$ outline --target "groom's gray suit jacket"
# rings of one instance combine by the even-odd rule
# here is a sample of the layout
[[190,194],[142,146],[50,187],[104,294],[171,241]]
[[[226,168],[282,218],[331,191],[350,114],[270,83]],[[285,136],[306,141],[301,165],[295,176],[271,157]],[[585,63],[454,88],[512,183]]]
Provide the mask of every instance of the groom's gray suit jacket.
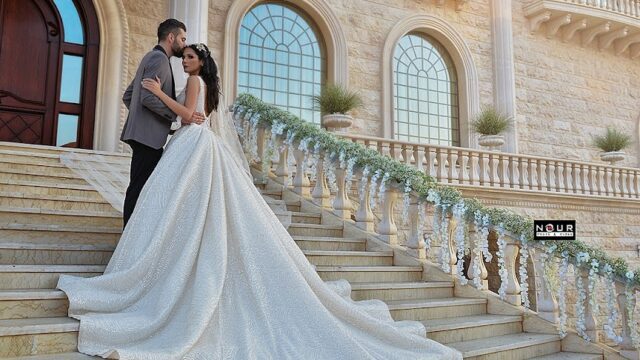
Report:
[[131,83],[126,90],[122,98],[129,111],[128,117],[122,132],[121,141],[128,142],[132,140],[156,149],[162,148],[166,142],[170,129],[171,123],[176,120],[176,115],[156,96],[142,87],[141,83],[144,78],[155,79],[156,75],[160,79],[163,92],[175,99],[174,82],[169,60],[162,47],[158,46],[144,56]]

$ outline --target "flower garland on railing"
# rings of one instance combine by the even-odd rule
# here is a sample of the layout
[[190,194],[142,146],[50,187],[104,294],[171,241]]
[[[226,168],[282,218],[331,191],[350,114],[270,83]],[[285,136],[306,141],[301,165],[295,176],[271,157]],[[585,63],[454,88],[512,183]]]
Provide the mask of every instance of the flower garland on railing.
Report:
[[627,300],[626,304],[627,316],[627,324],[630,331],[629,337],[630,336],[632,345],[637,349],[640,348],[640,333],[639,333],[635,318],[635,310],[634,306],[636,302],[634,297],[635,295],[632,289],[631,283],[634,281],[635,277],[634,272],[630,271],[625,275],[628,281],[625,287],[625,295]]
[[464,220],[464,215],[466,210],[465,203],[462,201],[453,206],[453,215],[456,222],[455,239],[457,260],[456,265],[456,275],[461,284],[465,286],[468,282],[468,280],[464,275],[464,259],[466,247],[465,244],[465,240],[467,232],[467,224]]
[[587,300],[582,278],[583,278],[580,268],[582,264],[586,264],[589,260],[589,255],[586,253],[579,253],[576,258],[577,264],[574,268],[574,273],[576,280],[577,301],[575,305],[576,321],[576,331],[584,340],[590,341],[590,339],[586,332],[586,325],[585,321],[586,311],[585,301]]
[[592,259],[590,265],[588,280],[589,302],[591,313],[595,316],[599,313],[599,308],[598,297],[596,293],[596,287],[598,280],[599,268],[599,264],[596,259]]
[[529,255],[528,245],[528,241],[524,235],[521,235],[520,238],[521,247],[520,254],[520,260],[519,273],[520,277],[521,297],[521,302],[524,307],[528,309],[530,308],[530,303],[528,295],[528,276],[527,267]]
[[441,225],[440,232],[440,242],[441,246],[440,251],[440,263],[442,271],[446,273],[451,273],[451,268],[450,261],[451,257],[449,245],[449,230],[450,220],[447,215],[447,204],[441,204],[440,221]]
[[[405,186],[411,187],[419,202],[428,202],[434,204],[435,210],[434,234],[428,241],[439,238],[443,248],[448,247],[448,215],[452,211],[452,207],[462,199],[460,192],[452,187],[437,183],[433,178],[414,168],[382,155],[377,151],[338,137],[300,119],[288,112],[266,103],[248,94],[242,94],[236,100],[232,108],[235,117],[248,119],[247,129],[238,130],[249,140],[244,142],[249,156],[253,159],[259,158],[257,143],[258,127],[276,129],[280,132],[286,133],[293,143],[305,140],[313,146],[314,153],[323,152],[334,156],[328,159],[325,155],[326,174],[335,192],[335,173],[332,177],[331,165],[336,163],[338,154],[344,153],[346,158],[353,159],[353,169],[368,167],[371,176],[370,203],[373,211],[377,203],[376,191],[382,192],[389,185],[404,190]],[[495,228],[501,223],[504,231],[503,237],[507,235],[522,242],[522,236],[529,242],[529,246],[540,247],[539,242],[532,246],[533,223],[531,219],[504,209],[488,208],[475,199],[464,199],[467,209],[465,215],[466,221],[474,221],[476,214],[487,218],[487,227],[484,222],[480,228],[481,238],[485,228]],[[627,280],[628,265],[623,259],[610,257],[603,250],[588,246],[577,239],[577,241],[549,241],[546,246],[555,245],[552,255],[561,257],[568,262],[574,262],[578,253],[585,252],[601,266],[610,265],[615,281],[628,281],[632,290],[640,285],[640,271],[632,272],[634,278]],[[431,199],[430,192],[437,193],[440,205],[435,204]],[[449,267],[449,259],[442,264],[444,269]],[[442,256],[450,257],[444,250]],[[584,264],[584,269],[588,270],[589,264]],[[567,285],[563,283],[559,288],[563,289]],[[486,261],[488,253],[483,251]]]
[[622,336],[616,334],[615,329],[617,320],[619,315],[618,310],[616,305],[615,282],[613,278],[613,269],[608,263],[603,268],[605,275],[605,280],[606,284],[605,287],[606,291],[605,293],[607,305],[607,313],[608,311],[607,322],[603,326],[606,336],[617,344],[620,344],[623,340]]
[[557,298],[558,302],[559,310],[559,319],[558,328],[560,336],[563,338],[567,335],[567,321],[568,317],[566,305],[566,291],[568,284],[567,276],[569,264],[569,257],[568,253],[562,252],[562,262],[560,267],[559,276],[559,282]]
[[508,284],[508,273],[505,264],[505,250],[506,246],[505,231],[502,223],[498,225],[497,233],[498,233],[497,245],[498,245],[497,257],[499,269],[498,272],[500,277],[501,283],[498,292],[499,297],[503,300],[506,298],[506,291]]

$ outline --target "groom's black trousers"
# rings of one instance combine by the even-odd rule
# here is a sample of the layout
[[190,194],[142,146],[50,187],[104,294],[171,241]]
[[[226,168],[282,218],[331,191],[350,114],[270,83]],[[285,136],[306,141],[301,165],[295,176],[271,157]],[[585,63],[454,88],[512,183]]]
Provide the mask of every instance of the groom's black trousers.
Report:
[[124,225],[125,227],[134,210],[138,198],[146,182],[154,170],[162,155],[163,149],[155,149],[140,143],[129,139],[128,143],[131,147],[133,151],[132,156],[130,176],[130,182],[126,192],[123,213]]

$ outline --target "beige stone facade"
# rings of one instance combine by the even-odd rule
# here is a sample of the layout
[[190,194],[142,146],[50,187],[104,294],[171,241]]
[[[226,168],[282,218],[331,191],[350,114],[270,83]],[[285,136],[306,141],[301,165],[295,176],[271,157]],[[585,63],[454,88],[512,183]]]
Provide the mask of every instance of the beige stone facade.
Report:
[[[632,167],[638,166],[638,122],[640,118],[640,60],[633,60],[626,54],[616,56],[611,48],[600,52],[596,42],[583,47],[578,37],[564,43],[557,35],[551,38],[545,36],[545,25],[537,32],[532,34],[530,20],[526,18],[523,9],[528,2],[524,0],[512,0],[512,21],[518,151],[523,154],[599,163],[598,150],[591,146],[591,135],[602,133],[609,124],[632,135],[636,145],[626,151],[629,155],[622,165]],[[328,24],[328,19],[313,18],[322,31],[340,31],[347,43],[346,72],[349,86],[363,95],[365,105],[355,115],[354,133],[383,136],[383,99],[390,94],[384,89],[383,68],[384,48],[391,31],[402,21],[419,14],[431,16],[447,24],[463,41],[470,54],[477,83],[477,94],[470,94],[467,101],[474,97],[480,105],[493,104],[496,90],[493,53],[492,14],[489,0],[465,1],[458,10],[458,1],[445,1],[441,7],[439,1],[423,0],[394,1],[372,0],[290,0],[284,2],[303,10],[309,8],[330,11],[337,24]],[[489,193],[472,193],[493,205],[507,207],[535,218],[554,218],[579,219],[579,237],[591,244],[602,246],[614,255],[621,256],[635,264],[639,264],[638,247],[640,205],[637,200],[589,200],[584,197],[527,195],[527,201],[521,201],[518,194],[505,190]],[[123,1],[128,26],[127,43],[129,54],[126,66],[128,78],[132,78],[140,58],[155,45],[156,24],[172,14],[172,2],[167,0],[132,1]],[[225,42],[237,38],[236,29],[225,27],[234,20],[228,18],[229,10],[241,3],[248,8],[261,2],[253,0],[208,1],[207,41],[221,67],[233,73],[235,62],[225,60]],[[460,121],[468,123],[469,119],[461,117]],[[234,84],[227,84],[226,88],[234,88]]]

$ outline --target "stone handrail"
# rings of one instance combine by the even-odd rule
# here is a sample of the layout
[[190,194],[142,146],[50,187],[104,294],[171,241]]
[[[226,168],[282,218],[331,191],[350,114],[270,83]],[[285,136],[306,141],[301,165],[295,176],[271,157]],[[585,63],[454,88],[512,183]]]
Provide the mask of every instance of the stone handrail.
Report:
[[[403,194],[399,188],[391,182],[379,189],[379,185],[372,186],[372,179],[359,168],[349,170],[338,165],[336,160],[324,151],[303,151],[284,134],[273,134],[270,128],[251,120],[252,115],[236,109],[236,116],[242,125],[241,138],[255,167],[261,168],[272,179],[312,202],[394,247],[401,247],[409,254],[419,259],[435,259],[441,269],[455,278],[457,285],[470,284],[483,291],[489,291],[486,266],[489,237],[496,238],[500,250],[491,256],[497,257],[500,268],[501,285],[498,293],[502,299],[516,306],[528,306],[528,283],[526,279],[526,264],[532,262],[534,270],[536,309],[541,317],[558,324],[563,333],[567,314],[558,303],[558,289],[552,289],[543,275],[548,264],[564,261],[545,251],[545,246],[529,243],[493,226],[486,226],[460,217],[429,205],[412,193]],[[608,284],[623,325],[619,339],[621,350],[634,350],[634,334],[628,320],[636,307],[634,294],[639,289],[629,282],[611,276],[606,278],[598,272],[590,275],[576,266],[575,271],[583,281],[586,297],[583,303],[582,335],[596,341],[595,333],[602,330],[598,325],[589,300],[588,284],[594,276],[599,278],[602,284]],[[454,151],[502,156],[504,154],[446,147],[434,147],[444,161],[456,162],[451,156]],[[393,210],[402,197],[406,208],[401,217]],[[406,236],[402,242],[396,221],[407,224]],[[431,229],[429,229],[427,215],[429,209],[435,212]],[[389,154],[396,151],[394,142],[381,142],[381,148],[392,145]],[[370,147],[374,138],[348,137],[355,141],[368,141]],[[355,184],[358,191],[357,197],[350,197],[352,187],[348,184]],[[466,253],[470,255],[468,270],[463,272]],[[518,259],[526,259],[524,268],[516,266]],[[563,291],[573,282],[561,282]],[[519,279],[524,275],[526,280],[521,284]],[[313,166],[309,167],[310,159]]]
[[629,16],[640,19],[640,0],[559,0],[559,1],[573,4],[605,10],[607,11]]
[[640,169],[542,157],[446,146],[406,142],[390,139],[347,134],[339,134],[344,138],[363,145],[401,162],[415,167],[436,179],[441,183],[503,188],[605,197],[610,197],[636,199],[640,198]]

